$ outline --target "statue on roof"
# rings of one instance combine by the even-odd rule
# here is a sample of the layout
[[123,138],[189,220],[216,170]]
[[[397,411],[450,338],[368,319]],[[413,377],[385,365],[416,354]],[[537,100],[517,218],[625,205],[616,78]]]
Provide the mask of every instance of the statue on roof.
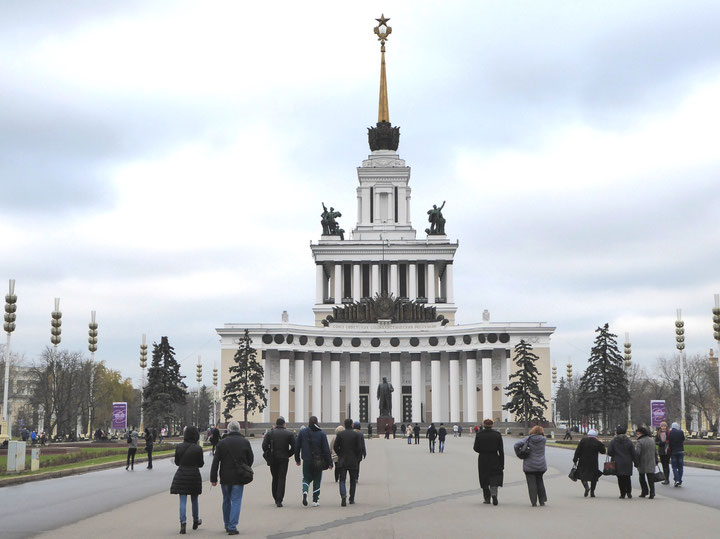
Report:
[[439,209],[435,204],[427,213],[429,215],[428,220],[431,224],[430,228],[424,230],[429,235],[445,235],[445,220],[442,214],[442,209],[444,208],[445,200]]
[[322,235],[339,235],[343,241],[344,239],[344,230],[339,225],[335,219],[342,216],[341,212],[335,211],[333,207],[327,208],[324,203],[322,203],[323,211],[321,214],[321,223],[323,231]]

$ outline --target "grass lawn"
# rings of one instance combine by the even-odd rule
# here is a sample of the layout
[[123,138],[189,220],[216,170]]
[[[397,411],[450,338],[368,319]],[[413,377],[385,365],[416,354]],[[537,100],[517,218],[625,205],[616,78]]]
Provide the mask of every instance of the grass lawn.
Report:
[[[93,465],[114,462],[124,462],[127,454],[127,448],[117,448],[83,448],[67,454],[51,455],[42,455],[42,448],[40,459],[40,470],[32,472],[30,470],[30,456],[26,456],[26,470],[15,474],[7,474],[7,456],[0,456],[0,477],[15,477],[21,475],[34,475],[40,473],[56,471],[74,468],[80,468]],[[153,451],[153,456],[160,456],[174,453],[174,448],[170,449],[164,447],[158,451]],[[140,452],[136,454],[138,458],[144,457],[144,453]]]

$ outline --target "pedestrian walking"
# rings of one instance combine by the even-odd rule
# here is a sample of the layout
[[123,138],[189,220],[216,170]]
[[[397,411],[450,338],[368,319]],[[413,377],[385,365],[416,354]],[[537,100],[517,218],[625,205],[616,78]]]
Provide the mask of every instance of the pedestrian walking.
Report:
[[327,437],[318,424],[317,416],[311,416],[307,427],[301,430],[297,438],[295,453],[296,466],[300,466],[302,456],[302,473],[303,477],[302,490],[302,504],[307,507],[308,503],[307,497],[311,482],[313,487],[312,497],[313,507],[319,506],[319,499],[322,476],[322,472],[326,469],[333,468],[333,464]]
[[137,450],[138,444],[139,433],[133,428],[128,432],[126,440],[128,444],[128,448],[126,464],[126,470],[134,470],[134,461]]
[[222,506],[224,525],[225,529],[229,535],[239,535],[237,528],[240,515],[244,490],[244,486],[250,479],[243,475],[245,467],[251,467],[254,461],[254,455],[250,444],[240,431],[240,424],[236,421],[231,421],[228,426],[229,431],[227,436],[218,443],[213,460],[210,473],[211,485],[216,486],[218,481],[218,472],[223,497]]
[[339,482],[339,469],[337,466],[338,456],[335,452],[333,448],[334,446],[334,442],[338,434],[345,429],[344,425],[338,425],[335,430],[335,433],[333,437],[330,441],[329,444],[331,451],[331,457],[334,465],[333,469],[335,482]]
[[563,440],[572,440],[572,436],[570,428],[567,428]]
[[444,453],[445,441],[447,433],[446,428],[445,428],[443,423],[441,423],[440,427],[438,430],[438,442],[439,446],[438,448],[440,453]]
[[478,473],[480,485],[482,490],[485,504],[490,504],[491,497],[493,505],[498,505],[498,487],[503,486],[504,466],[504,453],[502,437],[500,433],[493,429],[493,419],[485,419],[483,422],[483,430],[476,434],[473,448],[478,454]]
[[458,437],[461,437],[462,435],[462,425],[458,425]]
[[192,528],[196,530],[202,522],[199,516],[199,504],[198,497],[202,492],[202,479],[199,471],[204,465],[203,451],[198,443],[200,434],[196,427],[191,426],[186,429],[184,435],[184,441],[176,447],[174,461],[178,467],[172,481],[170,493],[179,495],[180,534],[186,534],[186,515],[187,495],[191,497],[193,524]]
[[543,480],[543,476],[547,469],[545,454],[546,439],[544,435],[544,431],[541,426],[537,425],[530,430],[528,437],[514,444],[514,449],[517,455],[526,442],[529,444],[529,452],[523,461],[523,472],[525,473],[531,505],[535,507],[539,501],[540,506],[544,506],[547,501],[547,495]]
[[147,469],[153,469],[152,460],[152,454],[154,446],[154,437],[152,432],[149,428],[145,428],[145,450],[147,454],[148,462]]
[[455,439],[458,435],[458,426],[459,425],[455,424],[453,426],[453,436]]
[[431,423],[426,432],[426,437],[429,442],[429,449],[430,453],[435,453],[435,447],[437,435],[437,430],[434,425],[434,423]]
[[416,446],[418,444],[419,444],[421,428],[420,428],[418,423],[416,423],[413,429],[413,432]]
[[269,465],[272,477],[271,491],[274,500],[277,507],[283,507],[282,503],[284,498],[289,458],[295,451],[295,437],[293,433],[286,428],[286,424],[283,417],[279,417],[276,421],[276,426],[263,438],[262,447],[263,452],[268,454],[269,458]]
[[408,446],[412,443],[413,433],[413,429],[411,424],[407,424],[405,434],[406,434]]
[[583,485],[585,498],[589,495],[594,498],[597,481],[602,474],[598,468],[598,454],[606,454],[606,448],[602,442],[597,439],[598,433],[596,429],[590,429],[587,434],[587,437],[581,439],[574,453],[573,462],[577,467],[577,475]]
[[641,491],[640,498],[647,497],[652,500],[655,496],[654,473],[658,461],[657,448],[646,427],[641,426],[636,429],[637,437],[636,448],[636,466],[638,470]]
[[631,478],[633,471],[633,464],[636,458],[636,453],[632,441],[626,436],[627,428],[619,425],[616,429],[616,435],[610,443],[608,450],[608,454],[616,464],[615,468],[620,495],[620,499],[632,498],[632,487]]
[[662,421],[656,434],[655,441],[657,447],[659,458],[665,476],[665,480],[661,483],[665,485],[669,484],[670,472],[669,461],[670,463],[670,456],[668,448],[668,427],[667,422]]
[[397,428],[397,424],[393,422],[392,427],[392,438],[394,439],[396,438]]
[[[361,455],[363,461],[367,456],[364,436],[362,434],[361,429],[361,425],[359,421],[354,421],[353,426],[353,430],[357,432],[360,436],[362,443],[362,448]],[[359,480],[359,473],[360,467],[358,462],[357,482]],[[404,428],[403,431],[404,433]]]
[[371,440],[373,435],[373,432],[372,423],[368,422],[367,433],[368,431],[368,440]]
[[678,423],[674,422],[671,426],[671,430],[668,436],[668,451],[669,451],[674,480],[674,487],[678,487],[682,486],[683,473],[684,469],[684,446],[685,436]]
[[333,445],[334,452],[338,455],[339,481],[339,491],[341,499],[341,506],[345,507],[347,504],[347,494],[346,483],[348,472],[350,476],[349,504],[354,504],[355,500],[356,488],[359,470],[359,464],[363,457],[363,442],[361,433],[353,429],[353,423],[352,419],[348,418],[344,422],[344,430],[338,433],[335,438]]
[[385,424],[384,432],[385,436],[384,437],[385,439],[389,439],[391,431],[391,425],[388,423]]
[[212,428],[210,436],[210,441],[212,449],[211,449],[213,456],[215,453],[215,449],[220,440],[220,433],[219,428],[216,423]]

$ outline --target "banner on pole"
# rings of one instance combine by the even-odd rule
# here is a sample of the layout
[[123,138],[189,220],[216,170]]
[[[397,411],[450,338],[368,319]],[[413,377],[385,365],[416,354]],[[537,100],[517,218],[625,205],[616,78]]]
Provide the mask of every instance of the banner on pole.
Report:
[[666,407],[665,400],[650,400],[651,423],[651,427],[655,428],[659,427],[662,421],[666,420]]
[[118,430],[127,430],[127,402],[113,402],[112,413],[112,428]]

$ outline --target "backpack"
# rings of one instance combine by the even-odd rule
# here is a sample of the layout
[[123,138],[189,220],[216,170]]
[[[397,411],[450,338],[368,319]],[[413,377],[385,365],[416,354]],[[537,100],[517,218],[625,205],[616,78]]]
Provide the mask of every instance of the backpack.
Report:
[[126,436],[126,440],[128,444],[131,444],[132,440],[132,431],[129,431]]

